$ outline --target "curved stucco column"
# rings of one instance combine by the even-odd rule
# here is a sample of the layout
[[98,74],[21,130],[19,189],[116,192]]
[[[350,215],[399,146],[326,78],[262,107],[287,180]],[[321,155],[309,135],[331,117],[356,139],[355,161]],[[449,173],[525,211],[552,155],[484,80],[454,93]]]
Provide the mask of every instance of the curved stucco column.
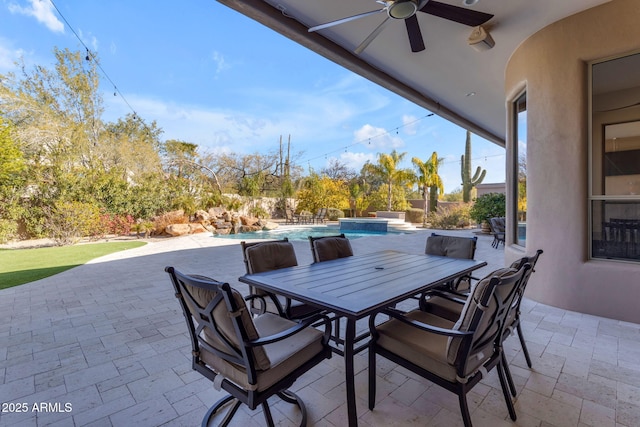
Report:
[[[588,121],[587,62],[640,50],[640,2],[636,0],[615,0],[603,5],[557,22],[541,30],[522,43],[512,56],[505,71],[505,91],[508,104],[525,86],[527,91],[527,195],[528,201],[527,224],[527,254],[541,247],[545,251],[527,289],[527,297],[548,304],[580,312],[640,323],[640,264],[588,260]],[[504,257],[509,261],[523,255],[521,248],[507,244]],[[507,158],[511,158],[514,140],[507,137]],[[507,243],[514,241],[512,235],[507,235]]]

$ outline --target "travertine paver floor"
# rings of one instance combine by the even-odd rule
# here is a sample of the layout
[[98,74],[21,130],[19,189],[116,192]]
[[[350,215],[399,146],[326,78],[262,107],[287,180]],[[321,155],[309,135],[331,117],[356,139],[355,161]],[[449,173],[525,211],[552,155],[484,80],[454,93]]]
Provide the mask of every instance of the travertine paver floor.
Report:
[[[154,242],[139,248],[107,256],[52,277],[0,292],[0,426],[198,426],[206,410],[220,395],[207,380],[191,370],[189,345],[185,324],[163,267],[170,264],[183,271],[204,274],[229,282],[245,293],[247,288],[236,280],[245,271],[238,241],[220,240],[204,234]],[[509,420],[497,378],[493,372],[469,394],[474,426],[519,426],[562,427],[587,426],[640,427],[640,325],[575,313],[524,300],[523,326],[533,360],[533,369],[527,368],[516,336],[507,340],[506,350],[519,392],[515,405],[519,420],[514,423]],[[367,410],[367,353],[356,356],[356,383],[361,426],[462,426],[456,396],[380,358],[378,362],[378,402],[374,411]],[[343,359],[336,356],[307,373],[293,386],[309,409],[310,426],[345,426]],[[423,253],[427,231],[406,235],[353,239],[356,254],[387,248]],[[489,261],[485,273],[504,264],[502,249],[492,249],[489,236],[480,236],[476,258]],[[277,425],[290,426],[298,424],[297,412],[278,400],[272,404]],[[245,427],[264,424],[261,413],[242,412],[233,423]],[[312,262],[307,242],[294,242],[300,264]],[[543,254],[538,269],[546,264]]]

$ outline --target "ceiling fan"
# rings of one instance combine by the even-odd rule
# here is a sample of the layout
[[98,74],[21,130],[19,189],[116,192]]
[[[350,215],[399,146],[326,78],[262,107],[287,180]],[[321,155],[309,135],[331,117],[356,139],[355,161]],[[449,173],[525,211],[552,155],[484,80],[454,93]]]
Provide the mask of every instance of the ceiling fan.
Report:
[[375,2],[385,6],[381,9],[355,15],[315,26],[308,29],[309,33],[382,12],[387,12],[387,18],[371,32],[367,38],[355,49],[355,54],[360,54],[382,31],[390,19],[404,20],[412,52],[419,52],[425,49],[424,42],[416,14],[418,11],[473,27],[479,26],[491,19],[494,15],[476,11],[431,0],[379,0]]

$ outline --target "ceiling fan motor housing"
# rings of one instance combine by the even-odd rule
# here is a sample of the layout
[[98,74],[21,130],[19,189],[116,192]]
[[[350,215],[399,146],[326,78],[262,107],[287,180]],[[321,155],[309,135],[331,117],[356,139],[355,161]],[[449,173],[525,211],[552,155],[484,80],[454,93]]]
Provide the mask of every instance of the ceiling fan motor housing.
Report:
[[387,12],[389,17],[396,19],[406,19],[412,16],[417,12],[418,8],[418,0],[398,0],[388,7]]

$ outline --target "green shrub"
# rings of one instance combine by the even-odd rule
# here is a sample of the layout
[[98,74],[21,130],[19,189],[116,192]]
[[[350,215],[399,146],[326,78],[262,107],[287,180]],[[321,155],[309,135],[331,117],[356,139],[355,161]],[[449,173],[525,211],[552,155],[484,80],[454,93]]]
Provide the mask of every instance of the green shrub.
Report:
[[223,196],[221,203],[227,210],[232,211],[239,211],[245,203],[239,198],[226,196]]
[[475,220],[479,224],[493,217],[504,217],[506,209],[506,196],[502,193],[488,193],[476,198],[473,205],[470,210],[471,219]]
[[256,206],[249,209],[249,213],[254,217],[262,219],[269,219],[270,217],[269,213],[263,208],[259,206]]
[[411,208],[405,211],[405,221],[413,223],[417,223],[422,224],[424,221],[424,211],[423,209],[415,208]]
[[344,218],[344,214],[343,210],[335,208],[328,208],[327,212],[327,216],[330,221],[336,221],[340,218]]
[[17,237],[17,233],[18,227],[17,222],[14,220],[0,219],[0,244],[5,243]]
[[52,212],[49,221],[51,237],[60,245],[75,243],[85,236],[95,236],[104,234],[105,231],[102,225],[101,217],[99,208],[91,204],[79,202],[57,202]]
[[145,238],[149,237],[155,230],[155,226],[154,222],[150,221],[138,221],[132,225],[132,230],[135,231],[137,237],[140,237],[140,234],[143,234]]
[[468,204],[462,204],[460,205],[454,206],[444,209],[440,207],[434,212],[429,213],[428,218],[428,222],[431,228],[442,229],[452,229],[469,227],[470,223],[470,208]]

